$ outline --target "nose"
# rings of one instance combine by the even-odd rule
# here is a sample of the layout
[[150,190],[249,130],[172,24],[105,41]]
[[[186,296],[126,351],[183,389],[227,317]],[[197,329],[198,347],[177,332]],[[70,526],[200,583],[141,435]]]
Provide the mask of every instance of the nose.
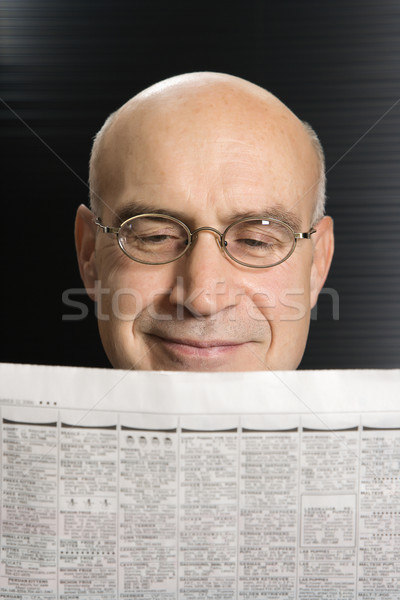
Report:
[[177,260],[177,276],[170,295],[170,302],[187,310],[195,317],[210,317],[222,311],[234,308],[240,301],[240,270],[234,266],[222,249],[221,244],[221,235],[219,231],[210,227],[201,227],[192,232],[192,244],[184,256]]

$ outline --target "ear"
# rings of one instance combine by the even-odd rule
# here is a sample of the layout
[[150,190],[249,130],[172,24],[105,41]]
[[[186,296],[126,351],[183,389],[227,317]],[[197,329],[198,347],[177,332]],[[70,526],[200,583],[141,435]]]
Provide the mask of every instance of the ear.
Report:
[[95,246],[97,227],[94,222],[94,215],[85,205],[81,204],[78,208],[75,223],[75,241],[80,274],[89,297],[94,300],[95,281],[97,280],[97,271],[95,259]]
[[316,233],[312,235],[314,244],[313,251],[313,261],[311,270],[310,293],[311,307],[314,307],[317,301],[319,293],[322,288],[328,274],[332,259],[334,248],[333,221],[331,217],[326,216],[315,225]]

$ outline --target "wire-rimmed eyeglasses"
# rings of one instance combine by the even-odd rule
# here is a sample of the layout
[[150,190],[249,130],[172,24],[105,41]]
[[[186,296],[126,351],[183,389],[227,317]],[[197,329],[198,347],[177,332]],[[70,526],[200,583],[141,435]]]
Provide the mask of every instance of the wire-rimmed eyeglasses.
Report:
[[126,220],[118,227],[108,227],[102,224],[99,218],[95,218],[95,223],[104,233],[116,235],[120,248],[131,260],[148,265],[160,265],[169,263],[179,259],[187,252],[201,231],[210,231],[215,234],[219,246],[233,261],[247,267],[256,268],[267,268],[275,266],[287,260],[295,250],[298,239],[309,239],[316,230],[312,227],[308,232],[296,233],[287,223],[268,216],[256,218],[242,218],[229,225],[223,233],[212,227],[201,227],[191,231],[187,225],[175,217],[156,213],[147,213],[134,216]]

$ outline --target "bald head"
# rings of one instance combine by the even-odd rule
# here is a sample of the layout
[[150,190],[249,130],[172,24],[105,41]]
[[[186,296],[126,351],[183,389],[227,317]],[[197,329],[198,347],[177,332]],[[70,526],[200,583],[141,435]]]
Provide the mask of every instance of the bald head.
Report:
[[[226,141],[231,138],[241,144],[259,149],[260,159],[272,166],[277,157],[288,157],[296,164],[305,163],[313,171],[311,189],[306,191],[313,196],[312,223],[318,222],[324,214],[325,188],[324,155],[316,134],[308,124],[302,122],[275,96],[262,88],[242,79],[229,75],[214,73],[192,73],[171,78],[156,84],[136,95],[108,118],[95,138],[91,156],[89,177],[91,207],[96,214],[102,215],[104,206],[109,204],[109,199],[117,196],[125,184],[125,168],[121,156],[131,156],[137,166],[140,162],[140,156],[143,151],[150,152],[156,162],[155,149],[159,155],[159,161],[165,161],[176,144],[187,144],[194,148],[207,144],[212,137],[217,144],[219,139]],[[145,179],[150,176],[143,167],[139,176]],[[262,149],[268,146],[269,157]]]

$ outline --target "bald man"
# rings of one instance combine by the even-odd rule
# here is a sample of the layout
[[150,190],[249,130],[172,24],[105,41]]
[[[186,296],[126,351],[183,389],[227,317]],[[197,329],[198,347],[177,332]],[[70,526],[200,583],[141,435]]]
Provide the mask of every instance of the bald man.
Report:
[[91,210],[81,204],[76,217],[76,246],[81,275],[90,297],[98,303],[99,334],[112,366],[125,369],[215,371],[236,371],[296,369],[302,357],[309,329],[310,313],[326,278],[333,253],[333,221],[324,214],[324,156],[315,133],[269,92],[240,78],[216,73],[196,73],[175,77],[159,83],[136,95],[109,117],[95,139],[90,164]]

